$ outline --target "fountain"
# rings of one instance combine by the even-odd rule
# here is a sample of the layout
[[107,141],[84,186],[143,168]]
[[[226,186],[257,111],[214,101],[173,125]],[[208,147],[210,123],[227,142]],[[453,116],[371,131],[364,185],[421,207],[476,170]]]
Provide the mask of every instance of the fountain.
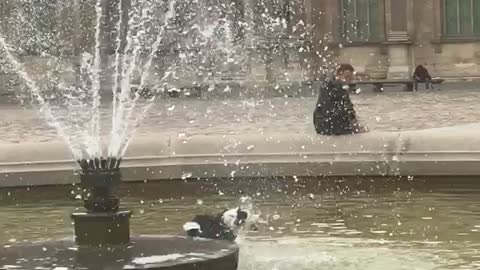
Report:
[[[72,214],[76,239],[53,240],[36,243],[27,243],[0,249],[0,265],[28,269],[220,269],[224,270],[237,269],[239,249],[235,243],[203,239],[194,239],[181,236],[131,236],[129,223],[131,212],[120,207],[120,201],[115,194],[116,188],[122,181],[120,164],[135,129],[153,103],[155,95],[150,93],[140,108],[140,97],[145,97],[144,93],[157,53],[164,42],[167,27],[175,17],[176,1],[171,0],[166,4],[162,1],[97,0],[95,7],[96,17],[95,51],[93,55],[86,53],[80,54],[77,47],[71,64],[62,63],[61,57],[43,52],[41,56],[47,59],[47,67],[55,66],[55,72],[48,72],[44,82],[36,76],[14,55],[16,51],[1,34],[0,47],[11,66],[28,87],[33,100],[70,148],[80,167],[80,185],[88,194],[83,198],[85,211]],[[112,128],[107,158],[103,158],[100,110],[100,94],[112,80],[113,104]],[[116,44],[113,76],[109,76],[109,54],[112,24],[115,25]],[[66,102],[62,105],[70,111],[67,117],[54,103],[59,100]],[[160,20],[155,20],[158,9],[164,10]],[[45,93],[45,89],[56,92],[49,99]],[[167,67],[163,78],[169,77],[171,68]],[[118,12],[115,24],[111,10]],[[77,8],[82,4],[78,1],[73,1],[73,6]],[[137,79],[138,83],[133,95],[134,83]],[[28,21],[27,16],[21,16],[22,20]],[[69,80],[69,71],[72,75],[73,81]],[[18,15],[23,15],[20,7]]]
[[[0,56],[26,85],[30,98],[69,147],[80,168],[80,185],[86,194],[83,198],[85,211],[72,214],[76,239],[55,240],[14,245],[0,250],[0,264],[23,268],[74,269],[84,268],[93,269],[237,269],[238,247],[234,243],[166,236],[130,236],[130,211],[122,208],[115,190],[122,180],[121,162],[136,129],[165,88],[183,88],[179,85],[193,80],[186,73],[201,77],[194,85],[207,84],[210,90],[222,81],[221,92],[233,91],[223,83],[237,80],[249,72],[250,54],[266,50],[266,79],[271,80],[277,77],[273,73],[273,54],[278,54],[282,46],[273,43],[283,38],[287,22],[278,16],[287,10],[273,10],[263,6],[260,27],[253,26],[254,7],[249,2],[233,1],[211,2],[171,0],[144,1],[140,0],[96,0],[93,8],[88,7],[89,2],[76,0],[58,6],[52,5],[40,9],[36,3],[25,1],[11,9],[13,25],[0,24],[6,28],[15,28],[12,35],[0,28]],[[111,130],[109,136],[103,133],[101,96],[108,88],[113,92]],[[83,34],[79,26],[93,22],[95,29],[94,35]],[[55,20],[62,21],[62,30],[45,29]],[[17,36],[23,31],[27,32],[26,42]],[[105,139],[109,141],[107,149],[103,149],[102,144]],[[259,35],[268,38],[254,38],[254,30]],[[88,20],[89,13],[93,13],[95,20]],[[29,54],[36,55],[36,62],[29,58]],[[244,43],[237,41],[242,35]],[[256,55],[257,60],[263,57]]]
[[77,212],[72,214],[75,232],[75,239],[54,240],[22,244],[0,248],[0,268],[33,269],[213,269],[232,270],[237,268],[239,247],[233,242],[202,239],[196,239],[179,236],[163,236],[155,235],[130,237],[130,231],[129,220],[132,212],[120,208],[120,201],[115,195],[115,189],[121,182],[120,159],[110,158],[104,159],[83,160],[79,161],[81,169],[80,175],[82,187],[90,193],[84,200],[85,212]]
[[238,259],[238,246],[232,242],[189,238],[178,236],[144,236],[130,237],[129,220],[132,212],[120,209],[120,201],[115,195],[115,188],[121,181],[120,160],[112,158],[108,159],[81,160],[79,163],[82,169],[80,175],[82,187],[89,191],[90,195],[84,199],[85,212],[72,213],[75,230],[75,241],[69,240],[61,240],[21,245],[0,249],[0,265],[14,266],[24,269],[37,269],[41,267],[48,269],[193,269],[237,269]]

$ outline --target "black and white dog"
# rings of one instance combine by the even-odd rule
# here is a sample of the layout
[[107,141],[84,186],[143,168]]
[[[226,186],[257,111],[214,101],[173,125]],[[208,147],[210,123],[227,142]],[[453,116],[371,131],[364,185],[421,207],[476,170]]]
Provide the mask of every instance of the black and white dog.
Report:
[[[196,237],[212,239],[225,240],[234,241],[237,237],[239,231],[245,224],[250,215],[239,207],[237,208],[226,210],[215,216],[209,215],[196,215],[191,222],[188,222],[184,224],[183,228],[189,237]],[[253,223],[251,228],[255,229]]]

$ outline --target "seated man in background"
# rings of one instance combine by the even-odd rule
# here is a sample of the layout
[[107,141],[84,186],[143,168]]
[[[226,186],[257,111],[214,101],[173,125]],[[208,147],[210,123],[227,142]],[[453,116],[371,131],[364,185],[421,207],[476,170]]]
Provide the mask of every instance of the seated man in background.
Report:
[[426,89],[429,90],[431,86],[432,90],[433,90],[432,78],[428,70],[422,65],[420,65],[416,67],[416,68],[413,75],[414,87],[415,91],[419,90],[418,89],[418,83],[425,83]]
[[349,96],[349,83],[353,81],[354,75],[354,68],[349,64],[343,64],[337,69],[335,78],[327,81],[323,87],[321,87],[318,99],[314,113],[314,125],[317,133],[323,135],[344,135],[368,132],[366,128],[359,125],[354,108]]

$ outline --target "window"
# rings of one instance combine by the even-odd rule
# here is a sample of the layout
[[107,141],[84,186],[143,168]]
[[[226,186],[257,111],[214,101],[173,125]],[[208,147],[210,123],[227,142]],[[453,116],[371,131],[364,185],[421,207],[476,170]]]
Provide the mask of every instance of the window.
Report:
[[378,26],[380,23],[379,8],[380,0],[342,0],[341,4],[342,12],[342,32],[343,38],[347,39],[347,41],[374,41],[379,39],[379,31]]
[[480,36],[480,0],[443,0],[444,16],[444,32],[445,36],[450,37],[469,37]]

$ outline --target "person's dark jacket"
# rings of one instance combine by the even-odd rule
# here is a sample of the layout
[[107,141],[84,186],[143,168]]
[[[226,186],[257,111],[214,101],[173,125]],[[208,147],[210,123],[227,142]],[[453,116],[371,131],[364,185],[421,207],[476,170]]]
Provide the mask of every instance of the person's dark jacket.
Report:
[[348,93],[348,87],[344,87],[342,82],[333,79],[325,83],[324,87],[321,87],[318,99],[314,113],[314,125],[317,133],[323,135],[340,135],[353,134],[358,132],[358,128],[355,110]]

